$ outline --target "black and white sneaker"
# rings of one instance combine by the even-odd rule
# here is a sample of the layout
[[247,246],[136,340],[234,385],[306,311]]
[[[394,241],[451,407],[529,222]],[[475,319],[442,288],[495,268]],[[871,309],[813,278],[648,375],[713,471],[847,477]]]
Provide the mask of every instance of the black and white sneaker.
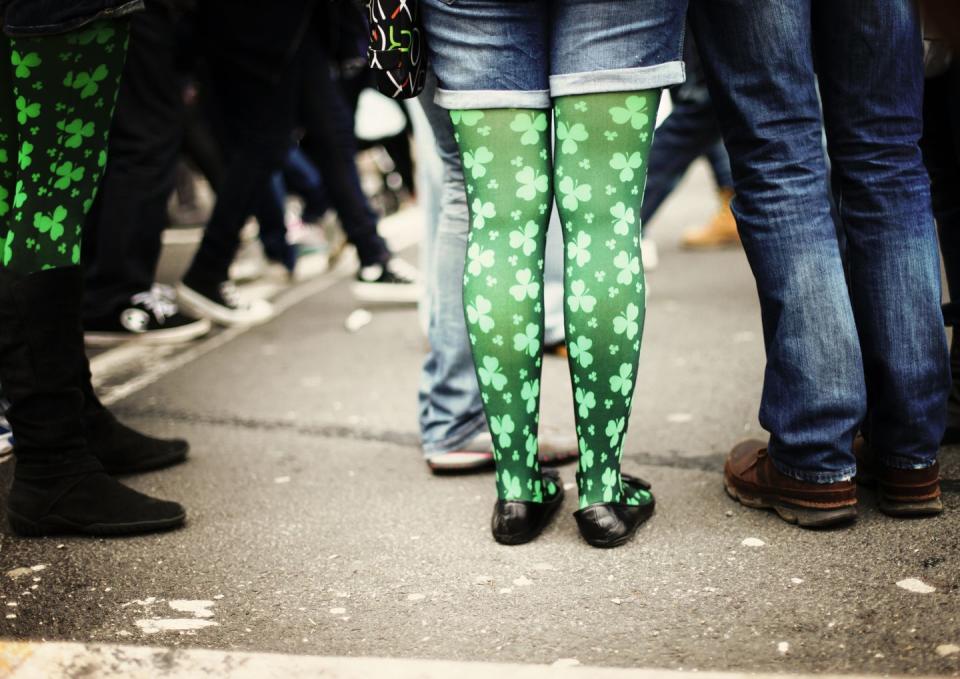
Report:
[[155,285],[151,290],[132,296],[127,306],[117,312],[103,317],[85,320],[85,342],[91,346],[111,346],[130,341],[147,344],[177,344],[191,341],[210,333],[211,325],[208,320],[192,318],[180,312],[174,298],[173,290],[167,286]]
[[417,269],[400,258],[395,257],[385,262],[363,267],[359,271],[353,286],[353,294],[359,300],[371,302],[406,303],[418,303],[423,295],[423,289],[419,279],[420,275]]
[[270,320],[274,314],[273,306],[269,301],[262,299],[244,299],[234,283],[230,280],[212,283],[184,279],[177,287],[178,298],[183,308],[196,315],[225,326],[257,325]]

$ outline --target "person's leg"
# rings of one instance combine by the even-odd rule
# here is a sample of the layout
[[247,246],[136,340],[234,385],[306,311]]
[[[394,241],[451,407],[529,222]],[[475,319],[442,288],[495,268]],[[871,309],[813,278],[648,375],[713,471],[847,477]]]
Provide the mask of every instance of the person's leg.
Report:
[[322,177],[317,169],[299,147],[294,147],[288,156],[283,169],[283,179],[290,191],[301,196],[304,201],[302,216],[304,222],[311,223],[319,221],[330,207],[329,197],[323,182]]
[[[821,143],[821,123],[811,50],[811,0],[791,0],[777,4],[756,0],[692,0],[690,17],[730,155],[737,194],[734,207],[748,260],[756,279],[761,306],[767,362],[760,412],[760,423],[771,433],[767,451],[738,447],[728,463],[727,489],[745,498],[752,487],[758,500],[805,524],[849,520],[855,513],[853,438],[865,414],[866,395],[859,342],[826,188],[826,165]],[[808,495],[815,491],[825,498],[810,504]],[[749,475],[762,473],[770,477],[743,480]],[[813,509],[796,512],[796,506]]]
[[[660,97],[659,90],[559,97],[555,102],[557,133],[555,172],[559,207],[567,248],[566,288],[568,353],[575,394],[577,429],[580,441],[579,490],[581,509],[597,503],[651,505],[652,497],[647,490],[622,483],[620,464],[636,376],[645,314],[644,276],[640,260],[640,225],[637,216],[643,197],[647,163]],[[563,136],[579,138],[576,144],[564,143]]]
[[356,247],[361,266],[352,288],[353,294],[362,301],[418,303],[423,289],[418,283],[418,273],[401,259],[393,257],[385,241],[379,234],[379,220],[363,192],[356,163],[357,143],[354,132],[354,116],[337,83],[331,78],[328,55],[315,30],[306,37],[307,63],[302,88],[301,117],[307,133],[301,147],[319,168],[348,240]]
[[498,492],[500,499],[540,503],[558,493],[554,483],[542,484],[537,448],[543,328],[543,275],[545,241],[552,198],[548,112],[542,109],[453,110],[452,117],[463,160],[471,220],[464,285],[467,325],[485,409],[493,439],[494,455],[498,471]]
[[945,425],[945,406],[949,388],[948,354],[940,305],[941,297],[939,259],[927,177],[918,143],[922,130],[923,68],[921,33],[913,5],[906,0],[875,3],[868,0],[852,0],[842,3],[815,3],[813,28],[825,125],[839,215],[846,234],[851,296],[862,348],[869,410],[863,429],[875,459],[885,466],[908,471],[934,467]]
[[160,2],[149,2],[145,11],[131,18],[131,41],[110,138],[109,159],[97,199],[85,224],[84,264],[86,288],[84,306],[84,319],[98,319],[119,313],[135,294],[151,290],[160,255],[162,231],[167,227],[167,201],[172,190],[183,126],[183,104],[180,75],[177,69],[176,14]]
[[382,264],[392,257],[385,242],[378,232],[378,217],[371,207],[362,189],[356,163],[357,148],[353,116],[330,73],[329,59],[318,41],[319,36],[312,32],[305,37],[306,67],[302,84],[301,120],[306,132],[301,148],[320,171],[331,202],[340,219],[349,242],[355,246],[362,266]]
[[960,184],[960,64],[954,64],[948,72],[926,82],[924,97],[924,129],[921,144],[925,164],[930,176],[933,208],[938,227],[940,246],[950,300],[944,307],[945,323],[953,328],[950,356],[953,386],[948,403],[947,429],[942,443],[949,444],[960,442],[960,193],[956,189]]
[[[472,359],[463,308],[463,278],[470,221],[462,166],[449,113],[432,102],[436,87],[436,76],[429,75],[421,101],[437,142],[437,149],[443,162],[443,177],[441,207],[433,244],[433,266],[427,268],[432,274],[426,280],[431,307],[428,334],[430,348],[423,367],[422,384],[419,397],[421,441],[423,452],[427,459],[460,450],[486,427],[484,412]],[[483,463],[482,454],[491,460],[492,450],[478,451],[466,461]]]
[[716,129],[715,141],[709,147],[704,154],[715,180],[716,185],[719,190],[728,190],[732,191],[734,185],[730,163],[730,159],[723,142],[718,125]]
[[641,213],[650,151],[662,89],[683,81],[682,49],[686,0],[607,2],[560,1],[553,3],[550,88],[555,110],[555,143],[554,180],[566,246],[566,334],[580,452],[578,484],[580,510],[575,514],[582,536],[594,547],[612,547],[624,543],[653,512],[654,502],[647,483],[621,473],[621,461],[632,403],[645,314],[645,286],[641,256]]
[[11,406],[7,414],[15,435],[17,464],[8,502],[8,516],[15,531],[30,535],[64,532],[115,534],[172,528],[184,522],[184,509],[175,503],[160,502],[129,489],[108,476],[89,445],[85,409],[96,399],[89,387],[80,321],[82,274],[80,268],[82,225],[95,195],[106,160],[108,135],[128,38],[128,23],[103,21],[76,32],[51,37],[19,38],[3,45],[14,66],[0,69],[0,92],[4,98],[2,125],[9,163],[13,148],[19,148],[12,199],[0,273],[0,377]]
[[225,325],[259,323],[272,317],[272,307],[263,299],[254,303],[242,302],[229,279],[228,271],[239,247],[241,230],[248,216],[253,213],[258,195],[273,173],[281,168],[293,128],[297,96],[297,86],[303,53],[299,40],[302,22],[309,22],[315,4],[309,0],[288,2],[265,15],[250,3],[233,3],[226,0],[207,0],[198,6],[222,138],[221,147],[228,160],[224,178],[217,186],[217,200],[200,246],[178,290],[180,301],[187,310]]
[[675,98],[673,109],[657,130],[655,139],[650,152],[647,170],[648,182],[641,215],[641,223],[645,229],[663,203],[680,182],[691,164],[698,158],[708,153],[721,137],[709,98],[685,96]]
[[133,340],[144,342],[187,342],[209,332],[209,321],[192,319],[180,313],[174,301],[165,299],[154,289],[155,275],[161,252],[161,236],[168,223],[167,204],[174,183],[184,119],[181,79],[177,66],[178,47],[175,34],[180,21],[176,13],[159,2],[149,2],[146,11],[131,17],[131,43],[110,136],[109,158],[101,187],[84,226],[83,264],[85,269],[84,320],[86,341],[92,345],[108,345]]

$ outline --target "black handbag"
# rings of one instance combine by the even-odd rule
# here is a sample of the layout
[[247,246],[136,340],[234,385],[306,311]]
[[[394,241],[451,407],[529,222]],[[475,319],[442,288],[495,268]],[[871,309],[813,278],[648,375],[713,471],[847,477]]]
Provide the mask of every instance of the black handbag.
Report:
[[368,49],[368,65],[375,72],[378,91],[393,99],[406,99],[416,97],[423,89],[426,77],[427,63],[426,41],[419,10],[419,0],[369,0],[370,42]]

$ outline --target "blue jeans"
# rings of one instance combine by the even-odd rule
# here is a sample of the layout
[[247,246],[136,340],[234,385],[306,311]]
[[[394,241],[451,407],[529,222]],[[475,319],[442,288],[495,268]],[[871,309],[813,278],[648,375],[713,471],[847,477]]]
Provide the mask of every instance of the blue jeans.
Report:
[[641,214],[641,223],[644,228],[682,179],[688,168],[697,158],[704,156],[708,161],[718,188],[733,189],[729,158],[723,143],[720,129],[695,47],[692,40],[688,39],[684,52],[687,76],[686,82],[671,89],[672,111],[656,131],[648,162],[648,177]]
[[[851,442],[861,427],[881,463],[898,468],[926,468],[935,462],[944,427],[949,380],[947,347],[940,306],[940,274],[928,179],[919,150],[923,85],[921,33],[909,0],[821,2],[810,0],[692,0],[690,17],[731,160],[737,197],[733,203],[745,251],[758,284],[767,360],[759,421],[770,433],[769,454],[781,472],[796,479],[825,483],[851,478],[856,468]],[[848,243],[843,260],[825,188],[827,168],[821,142],[822,128],[826,133],[840,224]],[[817,75],[822,103],[817,98]]]
[[[439,214],[427,216],[424,276],[426,283],[427,322],[430,350],[423,366],[419,395],[421,437],[424,454],[428,457],[458,449],[487,427],[465,324],[462,298],[463,278],[469,228],[469,220],[462,166],[449,113],[435,104],[436,78],[430,74],[420,100],[435,137],[437,150],[443,162],[443,178],[439,202]],[[558,221],[554,218],[548,240],[545,268],[545,343],[551,344],[563,341],[563,248]],[[420,193],[430,193],[429,187],[424,186]]]
[[431,61],[440,80],[436,103],[450,109],[517,108],[549,109],[555,97],[578,94],[659,89],[684,81],[684,68],[681,56],[687,0],[422,0],[422,9]]

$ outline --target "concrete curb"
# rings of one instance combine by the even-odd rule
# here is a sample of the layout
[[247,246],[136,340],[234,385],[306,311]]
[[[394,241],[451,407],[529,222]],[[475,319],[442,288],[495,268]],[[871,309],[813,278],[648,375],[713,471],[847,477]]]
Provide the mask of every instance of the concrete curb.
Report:
[[[327,679],[490,679],[644,679],[697,676],[703,679],[774,678],[814,676],[797,675],[702,672],[691,673],[653,669],[598,668],[575,665],[575,661],[559,661],[553,665],[527,665],[409,659],[327,657],[231,652],[210,650],[47,642],[0,642],[0,676],[16,679],[38,679],[79,677],[105,679],[116,678],[133,679],[219,677],[234,679],[294,679],[300,677],[322,677]],[[816,675],[821,679],[840,675]],[[864,675],[842,675],[846,679]]]

